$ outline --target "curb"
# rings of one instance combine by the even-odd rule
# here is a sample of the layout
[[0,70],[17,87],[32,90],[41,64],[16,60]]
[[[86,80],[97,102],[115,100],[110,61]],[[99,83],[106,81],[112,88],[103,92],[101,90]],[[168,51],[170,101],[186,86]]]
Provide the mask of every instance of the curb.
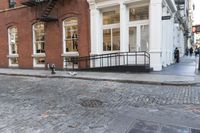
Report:
[[148,81],[134,80],[130,80],[124,79],[126,80],[120,79],[109,79],[103,78],[105,79],[97,78],[84,77],[74,76],[64,76],[48,75],[39,75],[27,74],[5,73],[0,73],[0,75],[15,76],[21,76],[30,77],[47,78],[61,78],[78,79],[87,80],[104,81],[109,81],[123,83],[132,83],[136,84],[153,85],[161,85],[178,86],[194,86],[200,84],[200,82],[185,82],[181,81],[177,82],[179,81],[173,82],[174,81],[170,82],[164,82]]

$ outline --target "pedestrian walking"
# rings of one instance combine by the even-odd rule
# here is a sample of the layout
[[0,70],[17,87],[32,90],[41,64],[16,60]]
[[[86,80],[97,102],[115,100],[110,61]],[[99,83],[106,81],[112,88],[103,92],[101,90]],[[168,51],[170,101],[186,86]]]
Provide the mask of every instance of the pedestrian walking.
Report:
[[179,51],[177,47],[176,47],[174,52],[174,56],[176,63],[179,63]]
[[190,51],[190,56],[192,56],[193,52],[193,48],[191,47],[189,51]]
[[185,55],[188,56],[189,50],[187,46],[185,50]]

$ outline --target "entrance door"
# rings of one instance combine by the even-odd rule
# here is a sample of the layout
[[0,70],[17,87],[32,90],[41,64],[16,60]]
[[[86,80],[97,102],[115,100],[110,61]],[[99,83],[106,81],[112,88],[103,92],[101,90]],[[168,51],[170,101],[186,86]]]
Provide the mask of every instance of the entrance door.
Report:
[[130,25],[129,28],[129,50],[130,52],[135,51],[148,51],[149,49],[149,28],[148,24],[141,24],[143,23],[139,24],[141,23],[134,24],[134,23]]
[[137,51],[137,27],[133,26],[135,27],[129,27],[129,50],[130,52]]

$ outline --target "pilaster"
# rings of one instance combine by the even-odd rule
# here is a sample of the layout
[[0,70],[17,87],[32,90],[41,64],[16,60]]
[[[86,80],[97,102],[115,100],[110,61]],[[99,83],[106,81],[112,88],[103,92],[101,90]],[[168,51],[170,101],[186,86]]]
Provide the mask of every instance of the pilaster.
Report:
[[150,15],[149,13],[150,19],[150,46],[151,62],[151,66],[155,71],[159,71],[162,70],[162,65],[161,58],[162,54],[161,53],[162,35],[162,19],[161,21],[162,15],[162,0],[151,0],[150,3]]

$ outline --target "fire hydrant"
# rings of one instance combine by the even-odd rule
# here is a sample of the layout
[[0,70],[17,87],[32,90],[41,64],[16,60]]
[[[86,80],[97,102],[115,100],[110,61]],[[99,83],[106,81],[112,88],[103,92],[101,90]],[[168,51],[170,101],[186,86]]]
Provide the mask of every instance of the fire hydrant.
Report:
[[55,69],[55,64],[51,64],[51,66],[50,64],[51,74],[56,74]]

